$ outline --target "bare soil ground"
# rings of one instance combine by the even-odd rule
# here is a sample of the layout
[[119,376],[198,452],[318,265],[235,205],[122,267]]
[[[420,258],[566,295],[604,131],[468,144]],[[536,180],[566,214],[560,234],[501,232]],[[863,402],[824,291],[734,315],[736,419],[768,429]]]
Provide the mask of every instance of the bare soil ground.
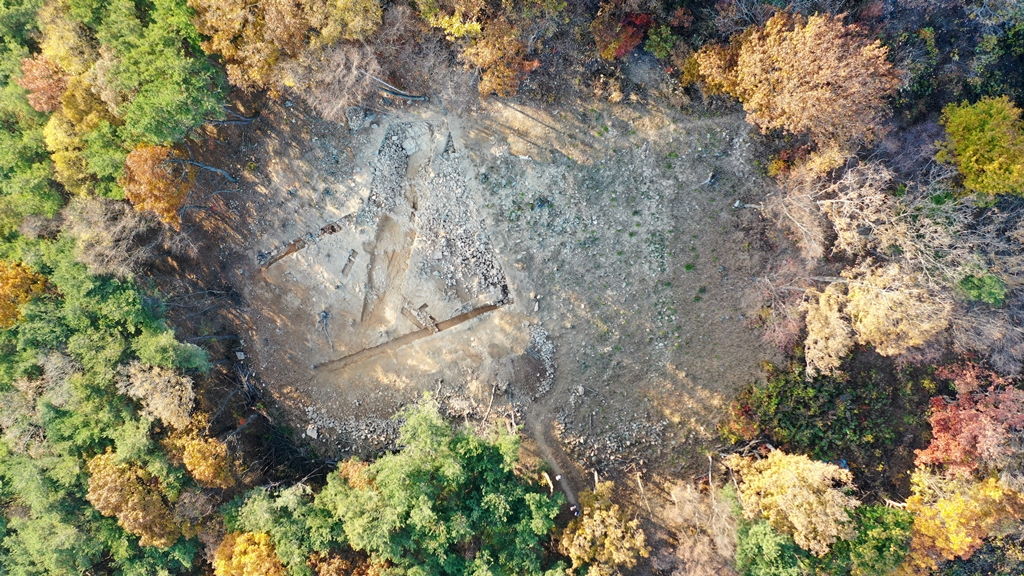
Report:
[[598,474],[632,478],[640,471],[653,487],[708,465],[699,450],[717,443],[716,425],[731,397],[760,373],[760,362],[775,357],[754,326],[760,299],[756,281],[770,256],[759,212],[741,206],[759,202],[773,183],[753,170],[761,142],[738,112],[705,117],[652,101],[613,104],[603,100],[544,105],[493,98],[455,113],[436,97],[429,104],[382,103],[351,113],[349,127],[322,121],[296,102],[266,103],[252,126],[218,128],[208,149],[233,150],[226,167],[241,177],[237,190],[208,197],[208,208],[191,212],[192,224],[208,237],[201,264],[241,296],[234,316],[246,362],[256,369],[265,390],[287,410],[293,426],[324,456],[366,455],[394,446],[397,411],[429,391],[457,418],[525,424],[532,450],[560,474],[570,501]]

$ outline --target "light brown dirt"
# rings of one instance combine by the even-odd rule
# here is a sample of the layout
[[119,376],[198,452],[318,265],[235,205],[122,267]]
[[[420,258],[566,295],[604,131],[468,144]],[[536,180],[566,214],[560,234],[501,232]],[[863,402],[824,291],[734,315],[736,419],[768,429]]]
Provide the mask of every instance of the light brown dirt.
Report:
[[269,390],[323,454],[365,454],[394,445],[396,412],[428,392],[440,398],[449,414],[468,419],[497,418],[525,426],[537,452],[563,474],[563,489],[570,494],[589,486],[594,469],[601,475],[641,471],[653,479],[678,474],[702,446],[713,444],[724,406],[742,385],[758,377],[760,361],[773,357],[752,324],[759,298],[754,281],[764,266],[760,217],[752,210],[732,206],[759,202],[771,182],[752,171],[758,140],[738,113],[712,119],[688,116],[649,104],[588,103],[588,108],[543,106],[494,99],[458,116],[437,103],[379,109],[356,130],[320,121],[291,103],[270,106],[252,129],[234,140],[243,181],[238,194],[220,197],[198,221],[219,238],[224,279],[244,297],[241,312],[249,329],[242,347]]

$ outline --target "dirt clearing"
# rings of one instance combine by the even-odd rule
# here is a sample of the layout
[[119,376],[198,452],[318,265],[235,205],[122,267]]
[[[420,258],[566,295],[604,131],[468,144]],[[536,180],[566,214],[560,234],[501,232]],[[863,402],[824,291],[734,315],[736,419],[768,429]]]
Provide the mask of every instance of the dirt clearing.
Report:
[[250,130],[230,133],[242,185],[235,194],[219,196],[196,220],[217,240],[222,277],[241,294],[245,360],[256,367],[265,387],[291,413],[295,425],[325,455],[367,454],[393,445],[397,427],[390,417],[427,391],[442,399],[449,414],[468,419],[500,418],[525,426],[544,457],[565,469],[578,491],[595,468],[600,474],[639,470],[676,474],[716,435],[715,426],[735,391],[759,375],[759,362],[774,355],[760,340],[753,321],[759,301],[755,280],[765,265],[762,224],[756,211],[734,206],[759,202],[771,182],[752,171],[759,141],[739,114],[703,119],[646,105],[601,103],[585,109],[487,100],[477,110],[456,116],[437,103],[350,111],[350,127],[323,122],[291,102],[270,105]]

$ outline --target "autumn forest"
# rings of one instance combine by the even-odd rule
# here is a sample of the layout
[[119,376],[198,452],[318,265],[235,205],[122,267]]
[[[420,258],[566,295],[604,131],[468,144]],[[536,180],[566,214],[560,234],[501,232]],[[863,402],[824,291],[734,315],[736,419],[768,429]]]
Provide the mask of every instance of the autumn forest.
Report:
[[[1024,564],[1024,3],[1004,0],[0,0],[0,517],[0,575],[389,575],[1021,575]],[[301,313],[315,359],[270,343],[288,340],[315,282],[327,286],[328,302]],[[727,321],[749,339],[713,349],[701,335]],[[622,365],[676,379],[670,387],[608,374]],[[329,252],[331,240],[343,247],[340,262],[296,267]],[[445,357],[474,366],[440,374]],[[267,223],[275,213],[317,225]],[[337,301],[359,296],[349,317]],[[256,285],[275,290],[257,305]],[[341,172],[329,187],[314,178]]]

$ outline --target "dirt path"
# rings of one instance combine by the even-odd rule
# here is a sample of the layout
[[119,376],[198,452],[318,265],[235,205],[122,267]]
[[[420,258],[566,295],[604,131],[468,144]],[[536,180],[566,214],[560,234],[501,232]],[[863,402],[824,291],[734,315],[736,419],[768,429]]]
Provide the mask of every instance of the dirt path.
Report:
[[561,448],[551,431],[551,424],[554,420],[552,411],[541,403],[532,407],[526,418],[524,427],[525,431],[536,444],[541,456],[555,475],[562,491],[571,505],[578,505],[577,491],[586,489],[585,478],[579,472],[571,459]]

